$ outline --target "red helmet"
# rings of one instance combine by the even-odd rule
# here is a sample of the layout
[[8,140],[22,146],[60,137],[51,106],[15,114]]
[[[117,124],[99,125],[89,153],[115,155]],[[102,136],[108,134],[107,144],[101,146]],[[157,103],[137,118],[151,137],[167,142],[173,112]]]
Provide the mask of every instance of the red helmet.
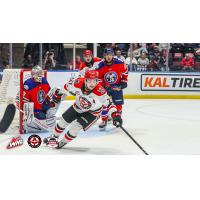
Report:
[[92,55],[92,51],[88,50],[85,50],[84,52],[84,56],[88,55]]
[[98,79],[98,76],[96,71],[94,70],[87,70],[85,74],[85,79]]

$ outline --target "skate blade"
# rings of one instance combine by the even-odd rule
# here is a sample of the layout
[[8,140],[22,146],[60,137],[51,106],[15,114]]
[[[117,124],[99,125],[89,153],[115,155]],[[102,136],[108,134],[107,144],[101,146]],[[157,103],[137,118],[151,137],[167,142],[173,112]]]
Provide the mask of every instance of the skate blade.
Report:
[[106,131],[106,127],[102,128],[99,128],[99,131]]

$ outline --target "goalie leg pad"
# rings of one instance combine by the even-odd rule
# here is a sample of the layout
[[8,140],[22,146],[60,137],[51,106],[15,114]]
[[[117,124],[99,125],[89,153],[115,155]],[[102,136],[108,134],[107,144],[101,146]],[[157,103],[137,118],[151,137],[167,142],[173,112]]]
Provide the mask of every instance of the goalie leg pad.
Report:
[[56,106],[49,109],[47,111],[46,117],[49,118],[56,115],[57,111],[59,108],[60,104],[57,104]]
[[[47,128],[46,130],[45,127],[42,127],[33,121],[29,123],[25,122],[25,126],[27,127],[26,132],[48,132]],[[55,126],[56,122],[56,118],[55,116],[47,119],[39,120],[38,119],[39,123],[41,120],[41,122],[49,127],[53,128]]]

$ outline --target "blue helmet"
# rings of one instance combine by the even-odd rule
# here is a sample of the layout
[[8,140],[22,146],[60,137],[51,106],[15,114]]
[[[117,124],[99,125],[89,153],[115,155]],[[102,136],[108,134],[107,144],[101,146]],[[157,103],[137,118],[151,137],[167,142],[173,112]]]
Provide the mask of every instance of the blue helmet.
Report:
[[112,47],[106,47],[104,50],[104,55],[107,54],[113,54],[114,56],[114,51]]

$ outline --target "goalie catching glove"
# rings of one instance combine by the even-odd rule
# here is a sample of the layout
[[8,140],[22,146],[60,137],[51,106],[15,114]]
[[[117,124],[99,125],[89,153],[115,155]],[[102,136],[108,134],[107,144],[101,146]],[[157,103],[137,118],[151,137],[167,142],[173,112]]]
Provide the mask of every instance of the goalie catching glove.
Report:
[[54,94],[53,97],[53,101],[58,104],[61,102],[61,98],[63,94],[58,92],[60,92],[60,89],[57,89]]
[[113,124],[113,125],[117,127],[117,128],[121,126],[122,126],[122,120],[121,116],[119,112],[114,112],[113,114],[112,112]]

